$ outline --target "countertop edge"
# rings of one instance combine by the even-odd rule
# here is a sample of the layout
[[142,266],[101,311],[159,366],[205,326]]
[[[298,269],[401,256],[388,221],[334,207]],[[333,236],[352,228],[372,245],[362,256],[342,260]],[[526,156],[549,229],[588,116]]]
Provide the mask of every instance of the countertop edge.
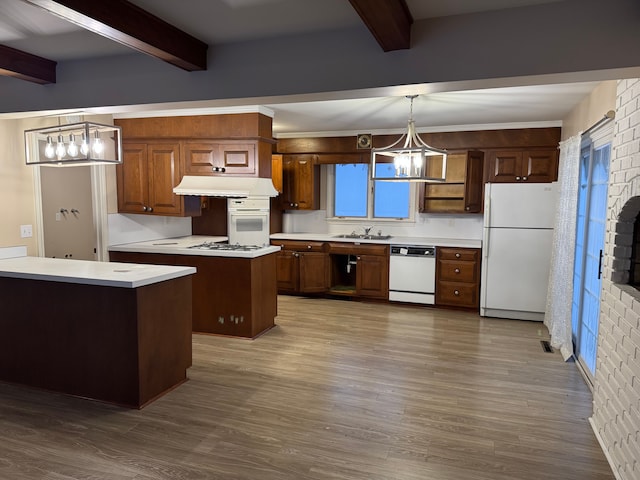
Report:
[[270,235],[271,241],[284,240],[315,241],[330,242],[361,243],[396,245],[414,245],[444,247],[475,248],[482,248],[482,240],[476,239],[460,239],[429,237],[414,237],[392,236],[391,238],[383,240],[367,239],[339,238],[334,236],[335,234],[301,233],[278,233]]

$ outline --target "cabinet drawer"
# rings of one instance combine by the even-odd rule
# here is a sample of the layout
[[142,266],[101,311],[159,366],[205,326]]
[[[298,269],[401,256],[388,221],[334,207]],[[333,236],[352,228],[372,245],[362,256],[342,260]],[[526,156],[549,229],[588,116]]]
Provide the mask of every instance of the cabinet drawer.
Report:
[[306,251],[319,252],[323,252],[328,250],[328,244],[324,242],[314,241],[304,241],[282,240],[271,240],[272,245],[280,246],[284,250],[291,250],[301,252]]
[[469,284],[441,281],[436,286],[436,305],[445,305],[465,307],[478,307],[478,288],[477,284]]
[[438,262],[439,280],[458,282],[471,283],[478,283],[477,272],[477,264],[474,262],[467,262],[452,260],[439,260]]
[[381,244],[362,244],[358,242],[330,242],[329,247],[330,253],[337,254],[366,255],[388,255],[390,246]]
[[472,262],[476,262],[479,260],[479,256],[480,250],[478,249],[449,248],[446,247],[437,247],[438,258],[440,259],[466,261]]

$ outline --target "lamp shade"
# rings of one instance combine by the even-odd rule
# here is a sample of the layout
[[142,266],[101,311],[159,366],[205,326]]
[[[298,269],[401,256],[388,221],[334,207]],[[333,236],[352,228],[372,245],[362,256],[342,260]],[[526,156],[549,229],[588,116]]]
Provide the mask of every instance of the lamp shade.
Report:
[[55,166],[74,166],[104,164],[117,164],[122,163],[122,145],[121,128],[117,126],[86,122],[27,130],[24,132],[26,160],[26,165]]

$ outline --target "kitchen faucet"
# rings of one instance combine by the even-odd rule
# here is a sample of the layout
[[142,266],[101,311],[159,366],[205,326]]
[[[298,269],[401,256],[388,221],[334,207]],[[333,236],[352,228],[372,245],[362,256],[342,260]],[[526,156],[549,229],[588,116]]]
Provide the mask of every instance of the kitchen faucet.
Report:
[[369,226],[371,227],[365,227],[364,229],[365,235],[369,235],[371,230],[373,229],[373,226]]

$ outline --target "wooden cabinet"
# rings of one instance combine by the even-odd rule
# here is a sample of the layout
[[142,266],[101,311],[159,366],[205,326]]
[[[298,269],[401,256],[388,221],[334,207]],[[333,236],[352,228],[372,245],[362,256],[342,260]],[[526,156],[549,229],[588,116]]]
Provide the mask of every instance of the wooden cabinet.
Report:
[[276,255],[276,272],[278,292],[294,294],[301,293],[322,293],[327,291],[329,284],[329,257],[327,253],[327,244],[323,242],[283,241],[271,241],[273,245],[281,246],[282,250]]
[[547,183],[557,180],[558,168],[558,148],[547,148],[548,149],[508,150],[493,150],[488,152],[488,164],[486,181],[493,183],[512,183],[516,182],[539,183]]
[[182,177],[180,166],[180,144],[176,142],[123,142],[123,163],[116,167],[118,199],[118,211],[122,213],[151,214],[169,216],[192,216],[200,214],[200,204],[199,197],[174,195],[173,189],[180,181]]
[[[456,213],[479,213],[482,209],[483,181],[483,169],[484,153],[480,151],[467,151],[463,152],[452,152],[447,155],[445,183],[421,183],[420,188],[420,203],[419,212]],[[432,159],[431,168],[441,173],[442,159]]]
[[282,162],[283,188],[283,209],[288,210],[315,210],[319,208],[320,192],[320,177],[319,166],[316,155],[283,155]]
[[226,257],[202,255],[179,255],[110,251],[110,261],[133,263],[168,265],[184,265],[196,267],[197,271],[192,277],[192,331],[196,333],[215,334],[254,338],[274,326],[277,313],[276,254],[269,254],[252,258]]
[[362,297],[380,299],[388,299],[389,269],[389,246],[380,244],[364,244],[340,242],[330,242],[329,249],[331,275],[329,293],[333,295]]
[[361,297],[388,299],[388,286],[389,282],[388,278],[389,266],[388,253],[385,255],[374,255],[364,254],[356,255],[356,296]]
[[258,176],[256,157],[257,142],[228,140],[219,142],[209,141],[183,141],[184,151],[184,172],[188,175],[227,175]]
[[436,252],[436,286],[435,301],[436,305],[470,308],[479,308],[480,260],[480,249],[444,247],[437,247]]

